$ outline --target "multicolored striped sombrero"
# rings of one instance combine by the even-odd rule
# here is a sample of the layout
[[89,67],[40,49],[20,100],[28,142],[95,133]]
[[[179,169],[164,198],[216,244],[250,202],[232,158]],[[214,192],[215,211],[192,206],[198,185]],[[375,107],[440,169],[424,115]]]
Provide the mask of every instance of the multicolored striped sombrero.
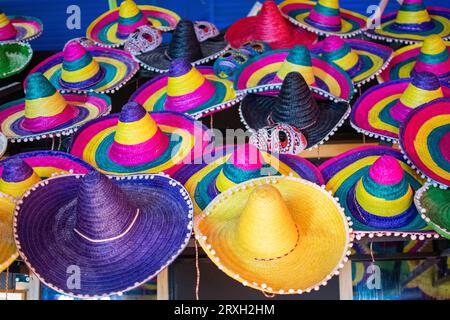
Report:
[[395,142],[398,140],[400,126],[404,121],[407,116],[414,108],[438,98],[446,97],[450,97],[450,84],[442,85],[434,74],[427,72],[420,72],[414,74],[412,78],[389,81],[375,86],[364,92],[352,106],[351,119],[351,124],[357,131],[372,137]]
[[13,198],[7,195],[0,192],[0,272],[2,272],[10,266],[16,259],[19,255],[14,241],[13,232],[13,219],[14,213],[15,203]]
[[367,17],[352,11],[340,8],[339,4],[339,0],[318,0],[317,2],[300,0],[287,0],[282,2],[279,6],[282,12],[289,17],[291,22],[317,34],[322,35],[337,35],[341,37],[352,37],[362,32],[366,29],[367,21]]
[[366,31],[366,35],[374,39],[379,39],[391,42],[414,43],[422,41],[429,35],[436,35],[445,39],[450,38],[450,8],[440,7],[426,7],[423,0],[404,0],[401,5],[398,11],[389,13],[381,17],[381,24],[372,29]]
[[314,55],[311,55],[307,47],[303,46],[295,46],[289,50],[278,50],[270,51],[250,59],[236,70],[235,75],[234,86],[236,90],[247,93],[267,91],[271,91],[275,89],[279,89],[286,75],[291,72],[297,72],[301,73],[307,83],[315,93],[340,99],[349,101],[353,97],[354,89],[352,81],[345,71],[332,62],[328,62]]
[[199,214],[219,194],[226,191],[237,184],[256,178],[282,175],[299,177],[311,181],[320,185],[324,183],[319,171],[312,163],[298,156],[290,155],[273,155],[259,150],[249,144],[220,147],[209,151],[196,161],[182,168],[174,175],[174,179],[181,182],[186,188],[193,200],[194,204],[194,213]]
[[214,73],[213,67],[194,67],[188,60],[180,59],[176,59],[171,62],[170,70],[166,75],[162,75],[154,78],[143,85],[131,96],[130,101],[134,101],[142,105],[148,111],[162,111],[166,110],[189,114],[195,118],[199,118],[232,106],[240,101],[241,97],[236,95],[231,81],[219,78]]
[[408,159],[415,167],[420,172],[436,185],[439,184],[445,187],[450,187],[450,98],[440,98],[420,106],[410,113],[400,127],[399,139],[402,150]]
[[72,141],[70,152],[86,161],[103,172],[118,175],[126,175],[136,173],[156,173],[163,172],[171,174],[193,159],[202,154],[211,139],[204,126],[189,116],[180,113],[169,111],[148,113],[142,106],[135,102],[128,102],[122,109],[121,113],[112,115],[91,121],[78,130]]
[[144,25],[150,25],[162,31],[169,31],[174,29],[181,18],[175,13],[169,10],[160,7],[149,5],[137,6],[133,0],[125,0],[120,4],[119,8],[115,8],[108,11],[97,18],[90,24],[86,31],[86,37],[94,41],[101,46],[113,47],[122,45],[136,29]]
[[413,202],[414,192],[422,186],[422,181],[412,168],[408,166],[400,151],[389,147],[375,146],[368,146],[353,149],[327,161],[319,167],[325,180],[326,188],[332,191],[336,197],[340,199],[340,204],[344,207],[346,214],[351,216],[355,233],[361,236],[367,235],[390,236],[412,236],[413,239],[420,235],[429,233],[427,226],[418,213]]
[[34,73],[29,76],[25,91],[25,98],[13,101],[0,106],[0,129],[11,142],[31,141],[56,136],[72,134],[81,125],[91,120],[105,115],[109,113],[111,108],[111,100],[107,95],[95,93],[77,94],[61,94],[41,73]]
[[26,43],[16,42],[0,42],[0,79],[6,78],[21,72],[29,63],[33,55],[33,51],[30,45]]
[[7,41],[18,41],[23,42],[30,41],[38,37],[42,34],[43,30],[43,26],[42,22],[38,19],[33,17],[13,15],[12,16],[8,16],[0,10],[0,42]]
[[436,35],[425,37],[423,43],[420,43],[406,46],[394,52],[393,57],[389,65],[378,77],[379,82],[408,78],[418,72],[430,72],[435,74],[443,82],[450,83],[450,42],[446,42]]
[[386,46],[362,40],[346,39],[342,39],[337,36],[329,36],[311,48],[311,52],[321,56],[325,60],[333,62],[346,71],[356,86],[360,87],[365,83],[370,81],[388,67],[394,50]]
[[65,47],[63,51],[48,58],[32,69],[30,73],[34,73],[39,72],[45,75],[56,88],[71,92],[109,92],[113,93],[130,80],[139,69],[139,65],[129,53],[121,50],[97,47],[90,47],[86,48],[76,41],[70,41]]

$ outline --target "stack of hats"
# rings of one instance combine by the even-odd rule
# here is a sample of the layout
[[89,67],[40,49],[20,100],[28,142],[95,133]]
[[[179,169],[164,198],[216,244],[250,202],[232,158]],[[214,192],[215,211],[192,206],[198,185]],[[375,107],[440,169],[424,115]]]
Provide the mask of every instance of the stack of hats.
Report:
[[38,19],[33,17],[23,16],[8,16],[4,13],[0,11],[0,43],[5,41],[12,42],[21,42],[33,40],[41,35],[43,31],[43,27],[42,22]]

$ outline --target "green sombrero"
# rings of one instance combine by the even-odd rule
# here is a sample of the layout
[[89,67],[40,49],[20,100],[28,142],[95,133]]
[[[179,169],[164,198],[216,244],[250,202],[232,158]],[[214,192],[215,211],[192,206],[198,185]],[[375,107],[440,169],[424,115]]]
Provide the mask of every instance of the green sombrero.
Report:
[[0,79],[4,79],[21,72],[29,63],[33,55],[33,51],[30,45],[26,43],[14,42],[4,42],[0,44]]

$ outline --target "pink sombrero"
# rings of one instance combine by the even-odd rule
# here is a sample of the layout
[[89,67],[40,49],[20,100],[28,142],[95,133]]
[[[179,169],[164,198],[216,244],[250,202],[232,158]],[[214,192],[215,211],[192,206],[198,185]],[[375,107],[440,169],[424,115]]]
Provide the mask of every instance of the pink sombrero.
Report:
[[43,31],[43,26],[42,22],[38,19],[33,17],[13,15],[12,16],[8,16],[4,13],[0,11],[0,42],[7,41],[21,41],[21,42],[33,40],[41,35]]

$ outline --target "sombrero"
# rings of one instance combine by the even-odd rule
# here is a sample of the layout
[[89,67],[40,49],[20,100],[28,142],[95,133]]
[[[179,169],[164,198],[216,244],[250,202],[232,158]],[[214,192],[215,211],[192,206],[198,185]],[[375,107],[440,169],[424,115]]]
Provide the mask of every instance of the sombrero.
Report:
[[129,101],[134,101],[142,105],[147,111],[162,111],[166,110],[189,114],[195,118],[199,118],[232,106],[240,101],[241,97],[236,95],[231,81],[219,78],[214,73],[213,67],[195,67],[190,64],[188,60],[180,59],[176,59],[171,62],[170,70],[168,73],[152,79],[140,87],[131,97]]
[[160,7],[148,5],[141,6],[137,6],[133,0],[125,0],[120,4],[119,8],[115,8],[108,11],[97,18],[90,24],[86,31],[86,37],[93,40],[98,44],[102,46],[113,47],[122,45],[136,29],[144,25],[150,25],[162,31],[169,31],[175,28],[180,18],[177,14],[169,10]]
[[402,150],[407,158],[414,166],[420,172],[436,185],[439,184],[445,187],[450,186],[450,97],[434,100],[419,107],[410,113],[400,127],[399,139]]
[[193,155],[201,155],[204,149],[210,143],[210,137],[203,125],[189,116],[180,113],[169,111],[147,113],[142,106],[134,102],[128,102],[122,109],[121,113],[112,115],[91,121],[78,130],[72,141],[70,152],[86,161],[103,172],[118,175],[126,175],[136,173],[154,173],[163,172],[171,174],[196,157]]
[[33,51],[30,45],[26,43],[14,42],[0,42],[0,79],[6,78],[21,72],[29,63],[33,55]]
[[425,222],[421,218],[416,209],[413,202],[414,192],[422,186],[422,181],[412,168],[408,166],[400,151],[389,147],[375,146],[366,146],[353,149],[335,157],[325,162],[319,167],[325,180],[326,188],[334,193],[344,208],[347,215],[351,216],[355,233],[360,237],[365,235],[374,236],[410,236],[413,240],[419,236],[424,236],[429,232]]
[[425,38],[423,42],[416,44],[406,46],[394,52],[393,57],[388,67],[378,76],[378,80],[381,82],[400,79],[409,77],[418,72],[430,72],[435,74],[443,82],[450,83],[450,42],[444,42],[438,35],[433,35]]
[[6,136],[1,132],[0,133],[0,158],[5,154],[7,149],[8,143]]
[[314,55],[311,55],[309,50],[304,46],[295,46],[289,50],[278,50],[270,51],[250,59],[236,70],[234,85],[236,90],[247,93],[279,89],[286,75],[291,72],[300,72],[308,84],[314,92],[323,95],[335,97],[344,100],[350,100],[354,93],[354,89],[352,81],[345,71],[332,62],[328,62]]
[[43,26],[42,21],[38,19],[33,17],[13,15],[14,16],[8,16],[0,10],[0,42],[7,41],[17,41],[23,42],[30,41],[40,36],[43,31]]
[[311,52],[320,55],[325,60],[333,62],[346,71],[354,83],[359,87],[365,83],[370,81],[383,71],[389,64],[392,56],[393,50],[386,46],[362,40],[346,39],[342,39],[337,36],[330,36],[320,42],[311,48]]
[[34,73],[29,76],[25,91],[25,98],[13,101],[0,106],[0,129],[11,142],[30,141],[62,135],[70,135],[80,126],[88,121],[99,117],[108,114],[111,108],[111,101],[109,97],[103,94],[94,93],[78,94],[61,94],[41,73]]
[[306,82],[300,73],[291,72],[285,77],[279,95],[275,97],[252,94],[247,95],[243,100],[240,107],[241,119],[245,126],[252,131],[256,131],[267,126],[279,123],[288,124],[298,129],[305,136],[308,149],[315,147],[327,140],[343,123],[350,113],[350,105],[346,102],[336,102],[330,99],[320,100],[315,100]]
[[148,70],[163,73],[168,71],[172,60],[177,59],[185,59],[194,65],[198,65],[203,64],[215,59],[228,49],[229,46],[227,41],[225,41],[221,35],[200,42],[197,37],[193,22],[186,20],[181,20],[178,24],[169,43],[162,44],[157,48],[151,51],[135,56],[135,59],[140,62],[143,67]]
[[271,0],[268,0],[263,3],[260,11],[256,16],[248,17],[240,19],[230,26],[227,30],[225,37],[232,47],[237,49],[251,41],[263,41],[270,45],[273,50],[281,49],[287,49],[291,48],[295,45],[309,45],[317,42],[317,35],[298,27],[293,26],[281,13],[275,2]]
[[44,74],[57,89],[75,92],[88,92],[93,91],[101,93],[104,92],[109,92],[113,93],[121,87],[132,78],[139,68],[138,64],[129,53],[121,50],[97,47],[90,47],[86,48],[76,41],[71,41],[65,47],[63,51],[48,58],[32,69],[31,73],[39,72]]
[[[67,175],[57,176],[37,184],[26,193],[15,209],[14,222],[14,237],[21,257],[34,274],[45,284],[58,292],[82,298],[104,296],[121,293],[136,287],[152,278],[170,264],[186,246],[191,235],[192,223],[192,202],[182,185],[167,176],[157,175],[143,175],[123,177],[108,177],[94,170],[85,175]],[[67,276],[77,270],[81,276],[77,287]]]
[[0,192],[0,272],[2,272],[6,269],[11,265],[19,255],[16,248],[13,235],[13,227],[12,229],[15,203],[13,198],[7,195]]
[[288,0],[282,2],[279,6],[281,11],[289,18],[291,22],[319,35],[337,35],[341,37],[352,37],[362,32],[366,29],[367,21],[367,17],[357,13],[339,7],[339,0],[318,0],[318,2],[297,0]]
[[358,99],[352,107],[351,118],[351,124],[357,131],[372,137],[379,138],[383,140],[394,141],[398,141],[399,129],[401,124],[409,113],[415,108],[423,104],[442,97],[450,97],[450,85],[441,85],[438,79],[434,74],[427,72],[421,72],[413,74],[412,78],[389,81],[375,86],[366,91]]
[[413,43],[423,41],[426,36],[435,35],[445,39],[450,38],[450,9],[443,7],[425,7],[423,0],[404,0],[398,11],[389,13],[381,17],[381,24],[375,28],[366,31],[366,35],[372,38],[384,40],[391,42]]
[[211,260],[225,273],[246,286],[265,292],[276,294],[299,294],[313,290],[318,290],[343,268],[350,252],[351,240],[347,220],[342,209],[333,197],[319,186],[311,182],[293,177],[278,176],[276,177],[254,179],[235,186],[214,199],[202,213],[194,218],[194,227],[196,238]]
[[323,184],[323,180],[319,171],[312,163],[298,156],[290,155],[273,155],[259,150],[249,144],[235,145],[217,148],[206,153],[198,160],[180,169],[173,177],[184,185],[193,199],[194,205],[194,212],[198,214],[218,195],[224,192],[237,184],[256,178],[267,176],[273,176],[282,175],[300,177],[318,184]]

